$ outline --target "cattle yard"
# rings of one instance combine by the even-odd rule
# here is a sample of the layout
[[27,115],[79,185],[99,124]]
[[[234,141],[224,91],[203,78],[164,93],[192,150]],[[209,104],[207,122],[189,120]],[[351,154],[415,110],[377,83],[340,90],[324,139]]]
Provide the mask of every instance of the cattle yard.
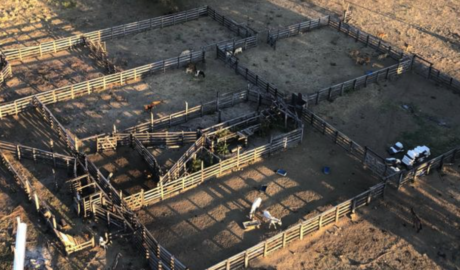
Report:
[[[106,264],[118,263],[120,249],[130,257],[119,264],[124,268],[175,269],[237,269],[249,267],[254,259],[265,257],[299,239],[304,239],[379,199],[406,183],[454,161],[458,155],[458,114],[454,113],[460,82],[444,74],[419,56],[409,54],[334,17],[328,16],[268,31],[259,32],[206,6],[181,12],[42,43],[36,46],[5,50],[0,59],[0,135],[0,151],[2,163],[32,204],[62,253],[71,256],[89,255],[95,246],[107,247]],[[386,164],[386,149],[397,141],[403,141],[408,148],[423,144],[431,146],[433,156],[416,166],[396,171]],[[255,214],[262,226],[251,231],[245,228],[251,204],[258,196],[262,199],[262,207],[281,221],[275,229],[270,228],[260,213]]]

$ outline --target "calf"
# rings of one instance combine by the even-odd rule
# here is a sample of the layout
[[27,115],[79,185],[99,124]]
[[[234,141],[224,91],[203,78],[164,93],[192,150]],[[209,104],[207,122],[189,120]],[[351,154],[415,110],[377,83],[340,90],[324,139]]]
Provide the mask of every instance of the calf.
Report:
[[164,103],[164,101],[162,100],[158,101],[154,101],[151,103],[147,105],[144,105],[144,109],[145,111],[149,111],[160,104]]

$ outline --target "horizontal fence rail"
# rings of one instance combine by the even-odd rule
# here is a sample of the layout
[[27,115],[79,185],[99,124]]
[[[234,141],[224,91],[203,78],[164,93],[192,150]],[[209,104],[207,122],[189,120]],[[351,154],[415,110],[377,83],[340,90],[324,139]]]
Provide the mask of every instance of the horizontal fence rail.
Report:
[[353,38],[357,41],[362,43],[369,47],[374,49],[382,53],[385,53],[392,58],[396,60],[400,60],[405,58],[405,54],[400,49],[385,42],[380,38],[376,37],[361,30],[349,24],[348,24],[333,16],[329,17],[329,26],[338,31],[344,33]]
[[222,61],[227,65],[228,64],[230,68],[234,69],[236,74],[240,75],[252,84],[258,87],[262,90],[264,90],[274,96],[275,98],[280,97],[285,98],[289,96],[288,92],[278,90],[274,85],[270,83],[265,81],[256,74],[249,70],[248,68],[241,65],[236,57],[232,55],[230,55],[222,48],[216,47],[217,54],[217,58]]
[[13,76],[12,71],[12,70],[11,66],[9,62],[5,60],[6,61],[0,61],[0,86],[4,83],[5,83],[7,79]]
[[415,180],[417,176],[427,175],[434,169],[442,169],[446,163],[454,163],[456,159],[460,153],[460,147],[457,147],[441,155],[416,166],[414,168],[407,170],[403,170],[390,175],[384,179],[388,180],[397,185],[398,189],[405,184]]
[[32,104],[36,107],[37,111],[41,114],[44,119],[50,126],[59,136],[60,138],[64,140],[68,148],[71,152],[75,152],[78,151],[78,147],[76,141],[76,137],[74,138],[56,118],[51,112],[37,97],[33,97]]
[[370,169],[377,175],[380,177],[382,177],[389,173],[388,166],[385,165],[384,158],[380,156],[368,148],[361,146],[339,131],[331,125],[316,115],[308,109],[304,108],[303,113],[303,118],[304,122],[310,125],[315,129],[327,137],[328,137],[336,144],[340,146]]
[[0,105],[0,119],[5,116],[14,115],[26,110],[31,107],[31,103],[34,97],[39,98],[42,103],[47,105],[69,100],[88,95],[96,91],[106,90],[116,85],[123,85],[132,80],[137,80],[144,76],[157,72],[164,72],[167,70],[184,67],[190,63],[196,63],[202,61],[204,61],[205,53],[201,51],[195,51],[197,52],[192,52],[188,55],[181,56],[159,61],[121,72],[74,84],[36,94],[36,95],[18,99],[12,102],[4,103]]
[[326,16],[313,20],[309,20],[282,28],[275,30],[269,30],[267,37],[267,41],[272,47],[276,47],[276,42],[280,39],[288,38],[290,37],[299,35],[300,33],[304,33],[321,27],[322,26],[328,25],[329,17],[331,16]]
[[15,49],[3,50],[8,60],[23,59],[36,56],[42,56],[49,53],[55,53],[59,51],[66,50],[73,46],[84,44],[81,38],[82,35],[92,41],[104,41],[119,37],[125,36],[129,34],[137,33],[153,29],[157,29],[182,23],[192,20],[195,20],[203,16],[207,16],[208,7],[206,6],[201,7],[181,12],[130,23],[122,25],[73,36],[47,42],[41,43],[37,46],[23,47]]
[[20,160],[23,158],[35,161],[42,161],[55,167],[65,168],[69,169],[74,167],[77,160],[73,157],[55,153],[35,148],[3,141],[0,141],[0,150],[4,152],[8,152],[14,154],[17,159]]
[[374,83],[383,81],[401,76],[407,72],[411,70],[411,64],[412,60],[410,59],[394,65],[373,72],[345,82],[325,88],[316,92],[317,93],[310,94],[304,97],[304,101],[309,105],[316,105],[323,101],[332,101],[350,91],[356,90],[367,86]]
[[418,74],[426,78],[442,85],[450,88],[454,90],[456,94],[460,93],[460,81],[442,72],[438,69],[434,68],[433,64],[430,62],[417,55],[414,55],[413,71]]
[[300,143],[302,141],[303,133],[303,127],[300,128],[285,134],[282,134],[277,137],[273,138],[271,143],[245,152],[231,158],[225,160],[221,160],[218,164],[213,165],[197,172],[185,176],[175,180],[170,181],[163,185],[162,185],[160,181],[160,185],[148,191],[131,195],[124,198],[125,202],[129,205],[132,210],[139,210],[140,201],[144,202],[144,206],[151,205],[157,202],[176,195],[198,186],[206,180],[211,179],[236,168],[241,168],[247,166],[251,163],[255,162],[263,156],[273,154],[277,152]]
[[386,183],[379,183],[371,188],[367,191],[332,208],[325,211],[318,215],[291,227],[272,237],[252,247],[206,269],[209,270],[221,270],[240,269],[249,267],[249,262],[257,258],[264,257],[277,250],[282,249],[292,242],[303,239],[308,237],[308,235],[320,230],[324,227],[331,224],[336,223],[342,218],[350,214],[354,213],[356,209],[367,205],[372,201],[380,198],[384,196]]
[[[35,210],[36,210],[40,216],[42,209],[46,209],[50,211],[55,209],[51,207],[39,196],[37,192],[34,188],[30,180],[15,168],[4,153],[0,149],[0,159],[2,163],[7,169],[17,182],[26,194],[29,200],[34,203]],[[56,217],[52,212],[50,217],[45,216],[45,221],[52,229],[53,234],[59,239],[67,255],[95,246],[94,237],[87,241],[80,243],[76,241],[73,245],[69,245],[62,240],[61,233],[57,230],[56,221]]]

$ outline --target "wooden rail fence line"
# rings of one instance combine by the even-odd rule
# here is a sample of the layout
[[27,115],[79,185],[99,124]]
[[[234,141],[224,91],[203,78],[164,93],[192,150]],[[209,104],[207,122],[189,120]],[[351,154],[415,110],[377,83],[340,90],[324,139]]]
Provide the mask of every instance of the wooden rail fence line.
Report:
[[356,90],[361,88],[366,87],[371,84],[376,83],[380,81],[385,81],[389,79],[398,77],[410,71],[411,65],[412,60],[410,59],[388,67],[373,72],[342,83],[331,86],[318,91],[316,93],[310,94],[303,98],[306,103],[307,101],[307,106],[312,105],[316,105],[323,101],[332,101],[337,98],[344,95],[348,92]]
[[[130,23],[104,29],[98,30],[82,34],[92,41],[105,41],[119,37],[123,37],[129,34],[137,33],[153,29],[157,29],[182,23],[192,20],[196,20],[200,17],[208,15],[208,7],[206,6],[172,14]],[[73,36],[41,43],[36,46],[32,46],[6,50],[4,52],[8,60],[20,60],[31,57],[39,56],[43,56],[44,54],[55,53],[59,51],[66,50],[73,46],[82,44],[81,34]]]
[[[14,167],[9,160],[5,154],[0,149],[0,158],[3,164],[14,178],[18,184],[28,197],[29,201],[33,202],[36,210],[39,215],[41,215],[41,209],[44,208],[50,210],[55,210],[51,207],[40,197],[27,177],[26,177],[16,169]],[[90,248],[95,246],[95,240],[93,236],[89,241],[79,243],[75,238],[75,245],[70,246],[66,244],[62,241],[62,237],[59,231],[57,231],[56,219],[55,215],[51,213],[51,217],[45,217],[45,221],[53,230],[54,235],[59,239],[67,255],[71,254],[84,249]]]
[[139,210],[140,202],[143,202],[145,206],[151,205],[159,201],[175,196],[199,185],[205,181],[216,177],[228,171],[245,167],[261,159],[262,156],[270,155],[292,146],[296,145],[302,141],[303,135],[303,127],[285,134],[282,134],[272,139],[271,143],[261,146],[225,160],[221,160],[218,164],[213,165],[202,170],[169,182],[163,185],[161,183],[156,187],[148,191],[134,194],[123,198],[127,205],[129,205],[132,210]]
[[12,77],[13,73],[12,74],[12,69],[10,63],[6,60],[2,60],[4,59],[0,58],[0,86],[4,84],[8,78]]
[[454,163],[456,159],[460,153],[460,147],[455,147],[457,148],[452,149],[441,155],[416,166],[414,168],[407,170],[403,170],[394,173],[386,177],[385,179],[390,181],[396,185],[398,189],[405,184],[411,181],[415,181],[417,177],[424,175],[428,175],[433,169],[442,169],[446,163]]
[[190,63],[196,63],[205,60],[205,51],[198,51],[196,52],[192,52],[188,55],[170,58],[117,73],[78,83],[47,91],[23,98],[17,99],[11,102],[4,103],[0,105],[0,119],[6,116],[15,115],[28,109],[31,107],[31,103],[34,97],[39,98],[42,103],[47,105],[69,100],[88,95],[97,91],[101,91],[109,89],[114,86],[127,84],[130,81],[136,81],[144,76],[158,72],[164,72],[168,70],[179,68],[186,66]]
[[155,176],[160,177],[162,176],[162,172],[161,168],[158,163],[158,162],[152,153],[146,149],[144,145],[140,142],[136,136],[132,136],[132,140],[134,149],[142,156],[144,160],[148,165],[151,171],[154,175]]
[[275,97],[275,98],[279,97],[286,98],[289,96],[289,93],[285,91],[281,91],[272,84],[262,79],[257,75],[251,71],[246,67],[242,66],[237,58],[233,55],[227,55],[227,48],[221,48],[216,46],[216,50],[217,58],[222,61],[227,65],[228,64],[230,68],[234,69],[236,74],[240,75],[252,84],[269,93]]
[[303,120],[308,124],[325,136],[329,138],[336,144],[340,146],[362,163],[378,176],[383,177],[391,172],[385,164],[384,158],[380,156],[367,147],[363,147],[339,131],[331,125],[322,119],[306,108],[304,108],[303,113]]
[[91,55],[106,69],[107,73],[112,74],[120,72],[124,71],[120,68],[121,67],[116,66],[112,60],[111,61],[106,50],[100,41],[93,41],[89,39],[84,36],[82,36],[83,42],[83,46],[84,46],[89,49]]
[[207,268],[207,270],[221,270],[240,269],[249,267],[250,261],[263,256],[264,257],[277,250],[285,248],[292,242],[305,239],[311,234],[322,229],[326,226],[337,222],[344,217],[355,212],[359,208],[368,205],[372,201],[384,197],[386,184],[387,183],[383,182],[372,187],[367,191],[360,194],[318,215],[291,227],[272,237],[219,263]]
[[430,62],[415,54],[413,60],[414,61],[413,66],[413,71],[417,74],[421,75],[423,77],[440,84],[448,87],[454,90],[456,94],[460,93],[460,81],[442,72],[438,69],[434,68],[433,63]]
[[40,101],[41,100],[34,95],[32,102],[33,105],[41,115],[42,115],[44,119],[50,126],[59,136],[66,144],[69,150],[73,153],[78,151],[78,138],[71,135],[65,128],[56,118],[46,106]]
[[43,150],[39,149],[18,144],[15,144],[3,141],[0,141],[0,150],[4,152],[8,152],[14,154],[17,159],[20,160],[23,158],[35,161],[42,161],[55,167],[65,168],[70,169],[74,168],[77,160],[73,157]]
[[94,180],[97,184],[98,191],[95,193],[97,197],[91,198],[89,203],[83,203],[83,211],[86,214],[92,212],[96,219],[102,219],[107,221],[109,225],[113,224],[125,230],[130,230],[133,234],[135,242],[139,244],[135,246],[143,251],[149,263],[151,269],[179,269],[183,270],[188,269],[183,264],[161,245],[158,242],[149,232],[119,195],[107,179],[101,173],[95,165],[82,156],[80,164],[83,168]]
[[[242,25],[231,19],[220,14],[210,7],[206,6],[196,8],[176,13],[121,25],[110,28],[103,29],[81,34],[47,42],[40,43],[36,46],[22,47],[13,49],[5,50],[5,54],[8,60],[20,60],[32,57],[43,56],[44,54],[55,53],[59,51],[66,50],[74,46],[83,44],[81,37],[83,35],[89,40],[95,42],[100,42],[109,40],[114,38],[123,37],[128,35],[175,25],[198,19],[201,17],[208,16],[212,19],[225,27],[238,36],[244,38],[254,37],[257,33],[248,27]],[[214,46],[220,42],[206,46],[208,47]]]
[[300,23],[295,24],[275,30],[269,30],[267,36],[267,43],[275,49],[276,49],[276,42],[280,39],[288,38],[294,36],[296,36],[302,33],[308,32],[314,29],[320,28],[322,26],[328,25],[329,16],[325,16],[317,19],[312,20],[308,20]]

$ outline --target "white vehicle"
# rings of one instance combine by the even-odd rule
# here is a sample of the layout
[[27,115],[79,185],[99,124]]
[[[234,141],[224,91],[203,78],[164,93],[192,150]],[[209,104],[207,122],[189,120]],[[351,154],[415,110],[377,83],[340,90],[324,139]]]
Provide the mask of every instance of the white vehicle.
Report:
[[430,149],[426,146],[418,146],[412,150],[409,150],[405,156],[403,157],[402,162],[405,165],[409,168],[413,167],[415,164],[423,162],[426,159],[431,155]]
[[402,143],[398,142],[396,142],[393,146],[388,149],[389,154],[392,155],[399,153],[404,151],[404,148]]

